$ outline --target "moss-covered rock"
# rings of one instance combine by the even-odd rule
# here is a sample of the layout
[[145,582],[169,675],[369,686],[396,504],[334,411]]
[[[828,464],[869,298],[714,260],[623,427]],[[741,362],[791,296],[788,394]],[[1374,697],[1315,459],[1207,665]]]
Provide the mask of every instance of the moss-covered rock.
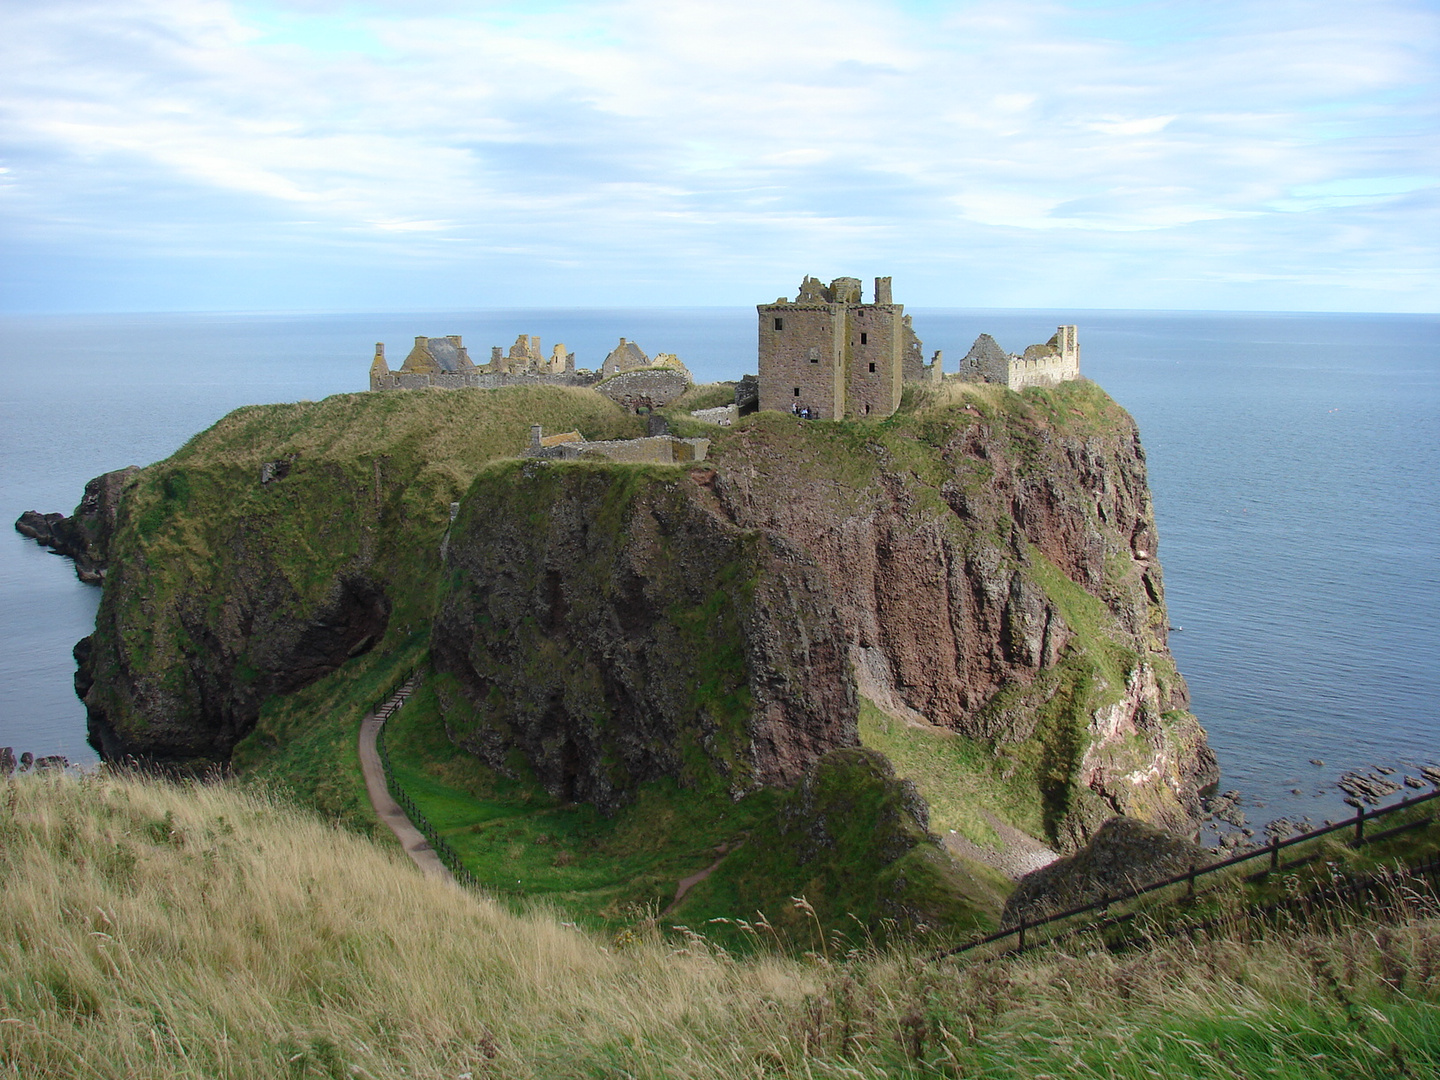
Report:
[[811,559],[774,533],[738,527],[714,512],[708,491],[682,468],[529,461],[504,463],[485,470],[473,484],[447,540],[442,595],[431,642],[447,724],[454,738],[499,771],[515,769],[517,756],[554,797],[614,809],[643,782],[671,776],[692,787],[722,785],[736,798],[760,785],[791,785],[821,753],[856,742],[857,698],[829,586]]
[[692,920],[734,916],[748,922],[757,916],[793,937],[803,937],[805,927],[881,937],[894,928],[906,933],[922,927],[955,936],[994,926],[1007,887],[1003,879],[978,866],[961,864],[946,852],[928,828],[928,805],[912,782],[897,778],[888,758],[874,750],[858,747],[833,751],[820,758],[782,802],[775,817],[726,858],[708,879],[698,885],[675,915]]
[[1011,894],[1003,911],[1003,924],[1015,925],[1023,918],[1031,922],[1057,912],[1116,897],[1209,863],[1209,854],[1195,843],[1132,818],[1117,815],[1104,823],[1079,851],[1025,876]]
[[110,567],[82,678],[92,738],[106,756],[199,764],[227,760],[234,746],[251,731],[266,699],[291,693],[372,648],[397,653],[432,616],[441,540],[450,512],[484,464],[525,446],[531,422],[603,438],[639,435],[638,422],[591,391],[554,387],[340,395],[320,401],[237,409],[167,459],[127,479],[109,543]]

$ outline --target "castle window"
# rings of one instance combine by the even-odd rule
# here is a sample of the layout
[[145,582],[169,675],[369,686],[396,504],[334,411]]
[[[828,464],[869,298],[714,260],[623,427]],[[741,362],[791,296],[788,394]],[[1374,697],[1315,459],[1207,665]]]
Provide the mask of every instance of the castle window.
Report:
[[797,387],[793,389],[793,396],[798,397],[800,394],[800,388]]
[[[867,344],[868,336],[866,332],[862,332],[860,335],[860,343],[863,345]],[[873,371],[873,364],[871,369]]]
[[777,317],[774,320],[774,331],[783,331],[783,318]]
[[869,371],[873,374],[876,370],[876,364],[872,362],[869,365]]

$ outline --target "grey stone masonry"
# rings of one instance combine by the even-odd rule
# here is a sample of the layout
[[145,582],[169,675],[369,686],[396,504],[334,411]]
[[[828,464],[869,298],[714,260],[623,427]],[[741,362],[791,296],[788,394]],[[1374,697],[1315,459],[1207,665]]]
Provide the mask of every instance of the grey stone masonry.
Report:
[[605,379],[594,387],[597,391],[633,413],[660,408],[679,398],[692,385],[688,370],[682,367],[649,368],[626,371]]
[[521,453],[522,457],[546,460],[575,461],[607,461],[616,463],[681,464],[705,461],[711,441],[705,438],[681,438],[669,435],[660,435],[627,440],[587,441],[575,433],[545,438],[539,425],[532,425],[530,443]]
[[1080,378],[1080,352],[1076,325],[1062,325],[1047,343],[1028,346],[1022,355],[1006,353],[989,334],[980,334],[960,365],[960,379],[967,381],[999,383],[1016,390],[1032,387],[1053,387],[1062,382]]
[[431,388],[457,389],[466,387],[487,389],[508,386],[545,384],[575,386],[592,386],[600,380],[600,374],[575,369],[573,353],[566,352],[564,345],[556,345],[548,359],[540,355],[540,338],[521,334],[506,355],[497,347],[492,348],[490,362],[482,366],[473,364],[459,335],[434,338],[417,335],[413,348],[400,368],[394,372],[388,367],[384,343],[377,343],[370,371],[370,387],[372,391]]
[[808,412],[809,417],[823,419],[887,417],[898,408],[905,379],[939,381],[939,354],[932,365],[924,365],[922,345],[899,304],[893,303],[891,278],[875,278],[875,302],[864,304],[858,278],[836,277],[829,285],[806,275],[793,302],[781,296],[774,304],[758,305],[759,408],[779,411]]

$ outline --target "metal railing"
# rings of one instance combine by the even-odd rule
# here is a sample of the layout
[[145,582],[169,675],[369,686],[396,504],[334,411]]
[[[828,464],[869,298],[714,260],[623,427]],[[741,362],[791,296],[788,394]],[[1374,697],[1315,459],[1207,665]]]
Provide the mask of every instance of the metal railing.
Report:
[[[1281,851],[1334,833],[1353,832],[1352,846],[1360,846],[1385,839],[1427,825],[1434,820],[1434,815],[1367,835],[1365,827],[1368,823],[1440,798],[1440,789],[1423,795],[1405,798],[1398,803],[1367,812],[1361,807],[1354,818],[1284,839],[1275,838],[1268,844],[1206,866],[1193,866],[1183,873],[1034,920],[1020,919],[1016,925],[941,952],[936,958],[956,955],[1014,937],[1016,952],[1058,941],[1101,924],[1116,925],[1134,917],[1136,912],[1111,916],[1108,908],[1184,883],[1187,898],[1195,897],[1197,880],[1256,859],[1269,859],[1269,867],[1247,876],[1246,880],[1258,880],[1273,872],[1305,865],[1324,856],[1316,854],[1288,862],[1281,862]],[[1035,932],[1056,923],[1092,913],[1101,912],[1100,918],[1035,941]]]

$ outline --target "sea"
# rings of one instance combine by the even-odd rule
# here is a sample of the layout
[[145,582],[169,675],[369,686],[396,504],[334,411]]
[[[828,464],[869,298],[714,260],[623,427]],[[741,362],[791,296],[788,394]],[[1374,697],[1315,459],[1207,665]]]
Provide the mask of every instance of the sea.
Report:
[[[1440,760],[1440,315],[911,309],[926,350],[943,349],[951,372],[979,333],[988,332],[1011,352],[1048,338],[1059,324],[1078,324],[1084,373],[1130,411],[1140,425],[1154,498],[1175,655],[1222,768],[1221,787],[1241,791],[1250,821],[1349,816],[1334,783],[1345,770],[1397,769],[1393,780]],[[235,407],[364,390],[377,340],[397,366],[415,335],[461,334],[478,361],[523,333],[566,344],[581,366],[596,367],[623,334],[648,351],[678,353],[700,381],[731,379],[755,370],[755,314],[750,308],[615,310],[540,309],[337,315],[215,314],[0,316],[0,517],[9,523],[26,510],[71,512],[87,480],[107,470],[160,460]],[[92,629],[100,590],[78,582],[69,563],[7,529],[0,539],[0,745],[92,763],[82,707],[72,692],[72,645]]]

